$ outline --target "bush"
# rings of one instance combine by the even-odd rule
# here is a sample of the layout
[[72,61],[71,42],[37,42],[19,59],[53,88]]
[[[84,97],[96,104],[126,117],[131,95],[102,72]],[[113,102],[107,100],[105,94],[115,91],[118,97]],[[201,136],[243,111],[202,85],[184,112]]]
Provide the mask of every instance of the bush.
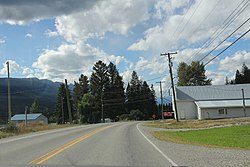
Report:
[[10,122],[7,124],[6,125],[3,129],[4,132],[13,133],[17,133],[18,131],[18,127],[12,122]]
[[143,118],[143,113],[138,109],[134,110],[131,110],[129,116],[130,120],[142,120]]
[[129,114],[123,114],[119,116],[119,117],[120,122],[122,120],[129,120]]

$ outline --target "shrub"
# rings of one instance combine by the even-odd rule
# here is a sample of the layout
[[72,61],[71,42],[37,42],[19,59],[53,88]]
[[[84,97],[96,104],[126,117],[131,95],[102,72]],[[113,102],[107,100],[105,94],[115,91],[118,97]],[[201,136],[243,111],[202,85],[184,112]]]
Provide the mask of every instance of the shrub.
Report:
[[10,123],[7,123],[5,127],[3,129],[4,132],[13,133],[17,133],[18,131],[18,127],[12,122],[8,122]]

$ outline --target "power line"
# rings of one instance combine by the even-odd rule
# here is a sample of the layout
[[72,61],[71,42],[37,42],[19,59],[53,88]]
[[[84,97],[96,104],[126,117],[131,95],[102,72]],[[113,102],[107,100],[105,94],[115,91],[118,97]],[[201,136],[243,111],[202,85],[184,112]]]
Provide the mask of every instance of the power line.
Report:
[[174,43],[178,41],[180,38],[180,37],[183,33],[187,24],[188,24],[193,16],[196,12],[199,7],[203,1],[204,0],[201,0],[197,6],[194,11],[191,15],[188,20],[183,27],[180,33],[178,33],[178,35]]
[[[192,4],[193,3],[189,3],[189,5],[187,9],[187,11],[184,15],[184,17],[182,17],[182,19],[180,23],[179,23],[172,36],[171,37],[170,41],[172,41],[174,36],[176,35],[177,31],[178,29],[179,31],[180,26],[183,22],[186,17],[186,16],[189,11]],[[168,46],[169,48],[169,43]]]
[[219,56],[229,48],[243,37],[248,33],[249,33],[250,29],[247,30],[249,31],[247,31],[238,38],[228,46],[215,56],[206,63],[203,65],[205,66],[211,62],[212,61]]
[[[246,0],[245,4],[243,4],[245,0],[244,0],[239,4],[237,6],[224,21],[220,26],[220,27],[217,28],[211,36],[211,37],[206,40],[203,44],[200,50],[197,51],[190,59],[190,60],[195,57],[203,50],[209,47],[215,40],[216,38],[217,40],[218,36],[222,34],[225,30],[244,10],[248,7],[249,3],[247,0]],[[242,6],[237,12],[237,10],[242,4]]]
[[236,32],[244,25],[250,20],[250,18],[249,18],[246,20],[238,27],[229,35],[215,47],[201,59],[198,61],[202,61],[214,51],[222,44]]

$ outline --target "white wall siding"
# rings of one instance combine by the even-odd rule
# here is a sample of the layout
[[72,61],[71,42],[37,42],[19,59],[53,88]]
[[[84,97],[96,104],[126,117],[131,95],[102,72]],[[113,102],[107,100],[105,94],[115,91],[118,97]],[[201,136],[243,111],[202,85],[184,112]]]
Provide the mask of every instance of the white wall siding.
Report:
[[194,102],[192,101],[177,101],[177,102],[178,118],[181,119],[197,119],[197,108]]
[[[200,109],[201,113],[201,117],[198,119],[206,119],[223,118],[229,118],[244,117],[244,113],[242,107],[241,108],[237,107],[233,107],[229,108],[224,108],[227,109],[227,112],[223,114],[219,114],[219,109],[223,109],[221,108],[202,108]],[[250,108],[246,108],[246,116],[249,117],[250,117]]]

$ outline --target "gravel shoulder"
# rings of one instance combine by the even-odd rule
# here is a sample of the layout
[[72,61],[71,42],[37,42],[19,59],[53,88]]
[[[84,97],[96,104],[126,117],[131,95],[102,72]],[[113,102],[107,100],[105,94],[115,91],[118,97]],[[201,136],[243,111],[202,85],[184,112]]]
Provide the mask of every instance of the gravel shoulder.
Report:
[[153,128],[145,126],[143,126],[143,123],[140,123],[140,127],[143,131],[149,138],[152,142],[156,144],[159,148],[175,162],[180,166],[205,166],[210,167],[235,166],[244,166],[250,167],[250,151],[248,150],[241,150],[222,148],[215,148],[198,146],[183,144],[173,143],[175,142],[163,141],[159,140],[152,136],[151,132],[156,131],[165,130],[167,129],[157,128]]

